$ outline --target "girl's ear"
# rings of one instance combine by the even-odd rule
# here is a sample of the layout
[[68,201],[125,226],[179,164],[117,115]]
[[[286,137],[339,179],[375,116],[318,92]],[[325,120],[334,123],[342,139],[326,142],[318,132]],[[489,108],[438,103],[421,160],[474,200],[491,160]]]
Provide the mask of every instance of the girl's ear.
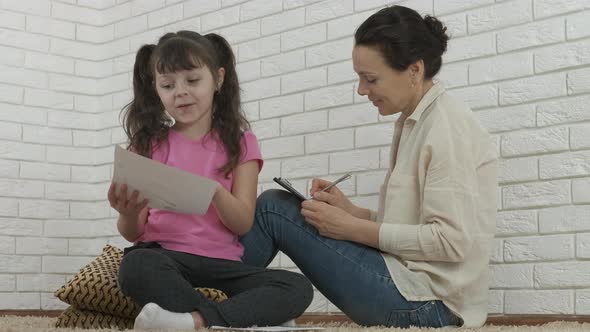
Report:
[[225,69],[222,67],[220,67],[217,72],[217,90],[220,90],[223,84],[224,80],[225,73]]

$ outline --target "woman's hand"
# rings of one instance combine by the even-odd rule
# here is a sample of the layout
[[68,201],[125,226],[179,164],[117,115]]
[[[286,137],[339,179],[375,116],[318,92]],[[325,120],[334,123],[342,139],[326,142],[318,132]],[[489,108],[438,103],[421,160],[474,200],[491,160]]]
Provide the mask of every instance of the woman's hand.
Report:
[[121,190],[117,195],[117,184],[113,182],[110,187],[108,193],[108,199],[111,207],[118,211],[121,216],[125,217],[125,219],[134,221],[139,219],[140,215],[147,213],[147,205],[148,201],[145,198],[142,202],[138,202],[139,194],[137,190],[134,191],[129,199],[127,199],[127,189],[128,189],[126,184],[121,185]]
[[358,208],[335,186],[325,192],[320,191],[331,184],[331,182],[322,179],[314,178],[312,181],[312,187],[310,193],[313,199],[324,202],[328,203],[328,204],[341,209],[354,216],[356,213]]
[[301,212],[307,222],[316,228],[320,235],[330,238],[340,240],[350,240],[352,237],[352,231],[353,227],[356,222],[355,217],[341,208],[321,201],[313,200],[307,200],[302,203],[302,208]]

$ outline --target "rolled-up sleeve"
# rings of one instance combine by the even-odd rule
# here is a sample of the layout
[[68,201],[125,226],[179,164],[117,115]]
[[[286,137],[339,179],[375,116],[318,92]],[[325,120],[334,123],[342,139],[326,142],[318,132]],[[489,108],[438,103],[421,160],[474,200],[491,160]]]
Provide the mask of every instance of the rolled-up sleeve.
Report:
[[377,221],[377,212],[373,210],[369,209],[369,220],[373,221]]
[[418,195],[408,193],[400,196],[406,199],[418,199],[422,196],[422,201],[413,205],[421,209],[420,215],[422,220],[403,220],[393,223],[384,222],[381,226],[379,236],[379,243],[380,249],[404,259],[418,261],[434,261],[459,262],[463,260],[470,249],[472,244],[477,215],[478,202],[477,179],[477,167],[471,155],[478,153],[456,134],[442,129],[442,133],[438,131],[438,137],[433,137],[423,148],[424,155],[428,156],[422,159],[422,167],[426,170],[424,180],[423,192]]

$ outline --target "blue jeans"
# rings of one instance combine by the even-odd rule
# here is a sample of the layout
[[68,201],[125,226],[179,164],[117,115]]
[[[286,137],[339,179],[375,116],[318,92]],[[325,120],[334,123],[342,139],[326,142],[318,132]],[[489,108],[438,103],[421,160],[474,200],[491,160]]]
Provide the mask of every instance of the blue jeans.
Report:
[[246,249],[242,261],[247,264],[264,267],[271,262],[279,250],[286,254],[310,280],[321,293],[357,324],[368,326],[381,325],[392,327],[441,327],[449,325],[460,325],[460,319],[456,316],[440,301],[407,301],[400,293],[391,277],[379,251],[370,247],[347,241],[336,240],[321,236],[315,228],[306,222],[300,212],[301,202],[288,192],[281,190],[269,190],[262,193],[257,200],[254,227],[240,240]]

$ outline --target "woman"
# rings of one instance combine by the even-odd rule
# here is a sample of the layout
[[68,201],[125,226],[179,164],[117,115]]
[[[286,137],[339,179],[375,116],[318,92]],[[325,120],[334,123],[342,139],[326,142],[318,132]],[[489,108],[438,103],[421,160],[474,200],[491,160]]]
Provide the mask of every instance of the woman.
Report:
[[245,247],[244,263],[263,266],[270,263],[278,250],[283,251],[327,298],[358,324],[403,327],[481,326],[486,321],[488,292],[488,263],[495,226],[497,179],[496,149],[489,134],[480,126],[469,108],[449,95],[441,84],[432,82],[441,67],[441,57],[446,49],[448,37],[442,23],[432,16],[422,17],[412,9],[398,6],[383,9],[369,17],[357,30],[352,54],[354,69],[359,76],[358,94],[368,97],[381,115],[401,114],[395,125],[391,154],[391,165],[381,189],[377,212],[355,206],[335,187],[326,192],[319,191],[331,182],[313,179],[311,193],[314,199],[301,202],[289,193],[278,190],[266,191],[258,197],[254,229],[241,239]]

